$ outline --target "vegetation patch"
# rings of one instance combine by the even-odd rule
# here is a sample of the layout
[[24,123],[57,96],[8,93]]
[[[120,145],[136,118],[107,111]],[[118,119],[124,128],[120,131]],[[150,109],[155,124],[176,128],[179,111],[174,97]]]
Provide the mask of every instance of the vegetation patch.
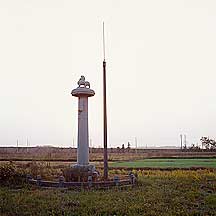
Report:
[[[31,186],[18,189],[0,185],[0,215],[8,216],[11,215],[32,215],[36,216],[49,215],[137,215],[216,215],[216,172],[213,170],[207,170],[189,171],[180,170],[168,171],[144,170],[132,170],[138,177],[138,185],[133,188],[122,189],[116,188],[108,190],[84,190],[80,192],[71,190],[55,189],[43,189]],[[127,170],[111,170],[109,174],[110,176],[127,174]]]
[[110,166],[113,167],[160,167],[164,168],[167,167],[183,168],[198,167],[205,167],[216,168],[216,158],[207,158],[187,159],[172,159],[168,158],[170,159],[147,159],[134,161],[122,162],[116,162],[110,163]]

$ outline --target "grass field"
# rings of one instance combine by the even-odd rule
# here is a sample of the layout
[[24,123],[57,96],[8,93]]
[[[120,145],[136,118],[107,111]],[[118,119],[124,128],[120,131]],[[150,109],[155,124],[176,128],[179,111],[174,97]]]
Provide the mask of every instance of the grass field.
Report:
[[200,167],[207,167],[216,168],[216,158],[208,158],[204,159],[198,158],[200,159],[147,159],[128,162],[116,162],[110,163],[110,166],[115,167],[129,167],[133,168],[138,167],[156,167],[163,168],[167,167],[180,168]]
[[[122,189],[118,188],[114,188],[107,190],[86,190],[76,191],[69,189],[52,189],[40,188],[29,185],[25,182],[25,176],[28,172],[34,177],[39,175],[46,180],[52,180],[57,179],[61,174],[61,168],[58,166],[65,167],[69,164],[60,164],[50,165],[42,162],[38,163],[33,162],[21,164],[11,163],[0,164],[0,216],[9,216],[20,215],[24,216],[63,215],[67,216],[72,215],[123,215],[190,215],[216,215],[216,169],[192,170],[157,170],[141,169],[133,170],[133,172],[138,178],[138,183],[135,187]],[[109,170],[109,177],[112,179],[115,175],[123,176],[128,174],[128,170],[115,168]],[[155,160],[151,159],[146,161],[153,163],[153,161],[159,163],[161,160],[168,163],[171,159]],[[215,159],[209,161],[214,163]],[[101,169],[99,173],[104,173]],[[201,160],[208,161],[206,158]],[[184,163],[188,161],[183,159]]]
[[174,170],[176,171],[151,171],[139,172],[139,181],[137,186],[133,188],[123,189],[114,188],[109,190],[87,191],[77,191],[57,189],[42,189],[23,185],[20,189],[18,185],[14,187],[6,187],[0,186],[0,215],[4,216],[17,215],[28,216],[32,215],[36,216],[49,215],[95,215],[93,216],[105,215],[168,215],[172,216],[177,215],[216,215],[216,173],[208,170],[190,171]]

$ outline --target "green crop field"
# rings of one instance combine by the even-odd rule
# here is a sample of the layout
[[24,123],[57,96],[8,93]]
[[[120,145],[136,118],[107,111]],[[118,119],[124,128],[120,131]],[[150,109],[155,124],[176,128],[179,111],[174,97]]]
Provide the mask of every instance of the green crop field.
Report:
[[179,168],[201,167],[205,167],[216,168],[216,158],[202,158],[204,159],[198,158],[200,159],[147,159],[134,161],[124,162],[118,162],[110,163],[110,166],[115,167],[129,167],[133,168],[138,167],[155,167],[164,168],[168,167]]

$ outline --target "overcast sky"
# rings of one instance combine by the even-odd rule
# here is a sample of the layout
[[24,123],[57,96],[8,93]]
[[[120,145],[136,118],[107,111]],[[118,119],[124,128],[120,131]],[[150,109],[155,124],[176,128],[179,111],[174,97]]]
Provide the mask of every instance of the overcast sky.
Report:
[[50,144],[54,146],[73,146],[73,138],[76,144],[77,132],[77,98],[71,96],[71,90],[77,87],[77,81],[81,75],[85,75],[96,93],[94,97],[89,98],[89,135],[94,146],[102,146],[102,63],[103,59],[102,42],[102,22],[105,20],[106,36],[108,126],[108,146],[119,146],[130,141],[133,147],[135,136],[138,141],[138,146],[180,146],[180,134],[187,134],[188,143],[198,143],[201,136],[216,138],[216,92],[215,88],[216,70],[216,0],[202,0],[106,0],[77,1],[67,0],[0,0],[0,133],[0,146],[15,146],[17,138],[21,146],[26,146],[27,137],[32,146]]

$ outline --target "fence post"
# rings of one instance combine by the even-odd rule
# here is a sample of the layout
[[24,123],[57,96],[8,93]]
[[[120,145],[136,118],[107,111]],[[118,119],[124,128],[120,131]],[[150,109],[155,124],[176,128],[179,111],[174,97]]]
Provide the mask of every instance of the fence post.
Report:
[[65,182],[64,176],[59,176],[59,187],[64,187],[64,180]]
[[36,181],[37,180],[36,184],[37,186],[41,186],[41,181],[42,179],[40,175],[37,175]]
[[88,185],[90,189],[92,186],[92,176],[88,176]]
[[116,186],[119,186],[119,177],[118,176],[114,176],[114,182]]

